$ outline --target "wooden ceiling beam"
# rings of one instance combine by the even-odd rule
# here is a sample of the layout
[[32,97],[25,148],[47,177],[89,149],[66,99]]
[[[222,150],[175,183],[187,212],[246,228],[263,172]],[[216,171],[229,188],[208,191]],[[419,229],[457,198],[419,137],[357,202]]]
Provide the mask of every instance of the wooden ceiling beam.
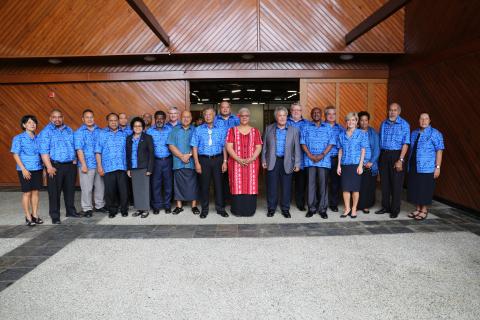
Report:
[[380,8],[371,15],[364,20],[349,32],[346,34],[345,39],[346,45],[348,45],[367,32],[386,19],[392,15],[408,3],[411,0],[391,0],[386,3]]
[[170,47],[170,40],[168,35],[161,26],[154,16],[152,12],[148,8],[142,0],[126,0],[127,2],[132,8],[141,18],[149,27],[160,39],[166,47]]

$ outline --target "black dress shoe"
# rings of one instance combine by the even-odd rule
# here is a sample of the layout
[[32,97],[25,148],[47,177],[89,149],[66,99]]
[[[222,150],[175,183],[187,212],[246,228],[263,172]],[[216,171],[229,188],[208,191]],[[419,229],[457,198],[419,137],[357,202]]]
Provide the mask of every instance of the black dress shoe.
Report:
[[362,212],[365,214],[369,214],[370,212],[370,210],[366,209],[362,209]]
[[95,209],[96,212],[106,213],[107,211],[105,207],[101,207],[103,208]]
[[345,218],[351,215],[351,209],[350,211],[341,215],[340,214],[340,218]]
[[147,218],[149,214],[149,213],[148,209],[147,211],[143,211],[141,215],[141,218]]
[[329,207],[332,212],[338,212],[339,211],[337,206],[331,206]]
[[32,221],[36,223],[34,224],[43,224],[43,220],[39,217],[36,217],[32,216]]
[[159,209],[154,209],[153,212],[154,215],[158,215],[160,211]]
[[170,214],[172,212],[171,209],[172,208],[166,208],[165,210],[165,214]]
[[221,211],[216,213],[223,217],[229,217],[228,213],[225,211]]
[[128,212],[123,212],[121,213],[122,217],[128,217]]
[[322,219],[328,219],[328,216],[326,211],[321,211],[323,212],[319,212],[320,215]]
[[384,208],[382,208],[380,209],[376,211],[375,210],[375,214],[383,214],[388,213],[388,210]]
[[282,215],[286,218],[291,218],[290,212],[287,210],[283,210],[282,213]]
[[117,213],[109,213],[108,217],[111,218],[115,218],[116,214]]
[[202,219],[206,218],[208,216],[208,212],[201,212],[200,217]]
[[390,218],[392,218],[393,219],[398,217],[399,213],[397,212],[395,213],[390,213]]
[[311,211],[309,210],[306,215],[305,217],[309,218],[314,216],[313,215],[315,214],[315,211]]
[[306,206],[297,206],[297,208],[298,210],[304,212],[302,211],[306,211],[308,210],[304,207]]
[[83,214],[84,217],[92,217],[93,213],[93,210],[86,210],[88,211],[84,211]]
[[75,212],[74,213],[66,215],[66,217],[75,218],[81,218],[82,216]]
[[56,224],[57,225],[61,224],[61,223],[60,219],[52,219],[52,224]]
[[31,220],[28,220],[26,217],[25,220],[26,222],[26,226],[32,227],[36,225],[37,224],[33,221],[33,217]]
[[136,217],[142,215],[143,211],[144,210],[139,210],[135,212],[132,214],[132,217]]
[[275,210],[268,210],[267,215],[267,217],[273,217],[275,213]]
[[192,212],[195,216],[196,215],[200,214],[200,209],[199,211],[198,207],[194,207],[192,208]]

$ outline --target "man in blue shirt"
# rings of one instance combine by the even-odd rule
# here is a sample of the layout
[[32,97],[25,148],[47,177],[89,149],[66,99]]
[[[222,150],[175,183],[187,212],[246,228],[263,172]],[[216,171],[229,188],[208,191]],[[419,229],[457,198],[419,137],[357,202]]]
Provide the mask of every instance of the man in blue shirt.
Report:
[[145,132],[153,137],[155,161],[154,168],[151,179],[151,192],[152,196],[151,200],[151,204],[154,214],[159,214],[161,209],[165,209],[165,213],[167,214],[171,213],[171,203],[173,187],[172,158],[167,142],[169,135],[173,127],[165,125],[166,119],[166,114],[162,111],[157,111],[154,115],[155,124]]
[[119,113],[119,130],[124,131],[127,136],[132,134],[133,132],[128,122],[128,118],[126,114],[127,113]]
[[[307,173],[304,169],[304,162],[303,158],[306,157],[302,149],[301,167],[299,171],[293,173],[293,179],[295,186],[294,188],[295,192],[295,200],[297,208],[301,211],[306,211],[305,204],[305,193],[307,186]],[[287,121],[288,125],[298,128],[301,135],[305,127],[309,125],[311,122],[303,118],[302,113],[302,106],[298,103],[293,103],[290,107],[290,115]]]
[[[338,212],[338,204],[341,191],[341,177],[337,174],[338,154],[338,149],[335,143],[330,152],[331,162],[331,168],[329,176],[329,182],[330,186],[329,195],[329,205],[330,209],[334,212]],[[324,111],[325,117],[325,123],[331,126],[333,139],[337,141],[339,135],[345,131],[343,127],[336,122],[336,108],[333,106],[327,106]]]
[[172,130],[174,127],[181,126],[181,124],[179,120],[179,111],[177,107],[170,107],[168,111],[168,118],[169,118],[168,122],[166,122],[165,126],[170,127]]
[[118,123],[119,116],[115,113],[109,113],[106,118],[108,127],[100,131],[97,137],[95,149],[97,166],[97,170],[100,175],[104,177],[104,183],[105,189],[104,196],[107,209],[109,213],[109,218],[114,218],[118,212],[119,207],[123,217],[128,216],[128,180],[126,170],[127,170],[126,157],[126,133],[118,129],[119,121]]
[[94,122],[94,114],[92,110],[87,109],[82,112],[82,120],[83,124],[74,134],[74,141],[78,159],[78,171],[81,190],[81,204],[84,217],[91,217],[93,213],[92,192],[96,211],[105,212],[104,204],[104,188],[103,177],[101,177],[96,169],[97,167],[95,152],[96,137],[101,130]]
[[191,124],[192,122],[192,116],[190,111],[183,111],[181,117],[181,126],[174,127],[167,140],[169,148],[173,155],[174,187],[174,197],[177,203],[176,207],[173,211],[173,214],[177,214],[183,211],[182,201],[192,201],[192,212],[195,214],[200,214],[200,212],[196,205],[199,193],[198,188],[198,179],[197,174],[194,169],[194,163],[192,155],[192,148],[190,145],[191,138],[195,129]]
[[217,213],[223,217],[228,217],[225,207],[222,177],[222,173],[227,172],[227,154],[225,148],[225,136],[226,132],[224,128],[214,123],[215,111],[211,106],[203,111],[205,123],[196,128],[192,136],[192,139],[190,144],[193,148],[193,154],[196,172],[200,175],[200,191],[201,211],[200,218],[206,218],[209,210],[209,195],[210,183],[213,177],[213,181],[215,192],[215,206]]
[[312,123],[304,127],[301,134],[300,143],[305,154],[304,159],[304,163],[305,169],[308,173],[308,211],[305,217],[312,217],[318,211],[320,215],[323,219],[327,219],[328,195],[328,177],[331,165],[331,158],[329,154],[331,149],[336,142],[331,132],[331,126],[321,121],[322,114],[322,110],[316,107],[311,110]]
[[410,126],[404,119],[400,117],[401,107],[398,103],[393,103],[389,106],[388,113],[388,118],[381,123],[379,135],[381,153],[379,166],[380,172],[382,195],[382,208],[374,213],[379,214],[390,213],[390,218],[396,218],[400,211],[401,198],[404,176],[404,159],[410,143]]
[[[219,114],[215,116],[214,124],[225,129],[225,138],[230,128],[240,125],[240,119],[235,115],[231,114],[231,104],[227,101],[222,101],[219,106]],[[224,172],[222,175],[222,179],[224,196],[224,201],[231,201],[231,196],[229,182],[228,173]]]
[[61,193],[63,190],[67,217],[81,217],[77,213],[74,205],[74,201],[76,174],[76,157],[74,145],[74,133],[72,129],[64,124],[62,112],[55,108],[50,114],[50,124],[45,127],[39,135],[40,153],[48,174],[49,213],[53,224],[60,224],[60,199]]

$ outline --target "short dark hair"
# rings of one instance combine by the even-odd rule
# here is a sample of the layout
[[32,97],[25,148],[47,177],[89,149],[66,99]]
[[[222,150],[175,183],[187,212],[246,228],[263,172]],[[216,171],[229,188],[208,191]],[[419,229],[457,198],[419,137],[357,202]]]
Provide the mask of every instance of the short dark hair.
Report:
[[130,125],[130,126],[133,131],[134,123],[136,122],[140,122],[142,125],[142,129],[146,129],[145,128],[146,125],[144,120],[140,117],[135,117],[131,120]]
[[370,120],[370,114],[366,111],[362,111],[358,113],[358,119],[361,120],[359,119],[363,116],[367,116],[367,119]]
[[82,116],[83,117],[84,117],[86,113],[90,113],[94,114],[94,112],[90,109],[85,109],[84,111],[83,109]]
[[112,112],[108,114],[107,114],[106,118],[107,122],[108,120],[111,115],[115,115],[117,118],[118,120],[119,116],[117,113],[113,112]]
[[160,110],[161,111],[157,111],[154,113],[154,117],[155,119],[158,115],[162,115],[165,119],[166,118],[166,114],[165,112]]
[[36,117],[33,115],[24,115],[21,119],[20,123],[21,129],[25,131],[25,128],[22,126],[24,125],[30,120],[31,120],[37,125],[38,125],[38,121]]

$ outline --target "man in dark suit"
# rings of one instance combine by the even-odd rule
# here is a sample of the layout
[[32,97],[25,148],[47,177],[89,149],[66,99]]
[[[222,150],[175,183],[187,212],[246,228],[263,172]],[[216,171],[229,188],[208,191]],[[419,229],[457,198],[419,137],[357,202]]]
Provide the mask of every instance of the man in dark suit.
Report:
[[292,178],[292,174],[300,169],[301,161],[301,150],[299,142],[299,138],[300,134],[298,128],[287,124],[288,109],[282,107],[276,107],[274,114],[276,122],[267,127],[264,134],[264,147],[262,151],[262,167],[267,170],[267,205],[268,209],[267,216],[271,218],[274,214],[279,200],[279,193],[278,186],[280,186],[282,194],[280,203],[282,214],[286,219],[291,217],[289,210],[290,208]]

